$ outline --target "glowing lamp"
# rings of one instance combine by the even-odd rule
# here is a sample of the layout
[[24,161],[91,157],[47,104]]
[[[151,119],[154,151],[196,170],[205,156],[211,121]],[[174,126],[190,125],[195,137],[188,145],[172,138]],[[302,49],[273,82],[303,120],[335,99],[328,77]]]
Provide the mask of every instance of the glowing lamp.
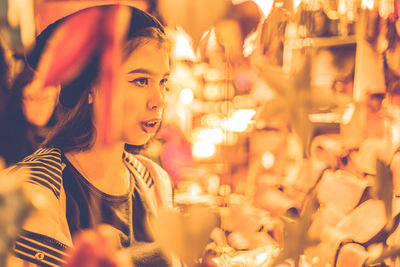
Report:
[[204,159],[212,157],[215,153],[216,150],[215,145],[209,142],[200,141],[193,144],[192,151],[193,156],[197,157],[198,158],[202,158]]
[[374,0],[362,0],[361,5],[361,6],[363,9],[367,9],[372,10],[374,7]]
[[192,89],[188,88],[184,88],[180,93],[180,99],[181,103],[188,105],[191,104],[194,98],[194,95]]
[[175,44],[173,52],[174,57],[179,60],[184,60],[186,59],[195,61],[196,57],[191,43],[192,43],[191,39],[188,34],[186,34],[182,28],[178,27],[178,32],[175,37]]
[[275,158],[274,154],[269,151],[265,151],[262,156],[261,161],[263,167],[268,170],[272,168],[274,166],[275,162]]

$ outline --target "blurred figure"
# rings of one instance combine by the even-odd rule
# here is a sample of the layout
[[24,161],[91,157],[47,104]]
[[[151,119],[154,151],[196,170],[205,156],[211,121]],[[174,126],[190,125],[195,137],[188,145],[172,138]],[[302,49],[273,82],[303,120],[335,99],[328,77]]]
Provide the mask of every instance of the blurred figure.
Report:
[[21,160],[26,156],[34,152],[45,138],[46,131],[55,121],[55,108],[58,96],[58,89],[54,87],[49,88],[42,92],[36,88],[38,81],[35,77],[34,71],[26,64],[23,70],[16,77],[11,87],[7,103],[5,103],[5,111],[2,120],[2,129],[0,132],[0,156],[4,158],[7,167]]
[[4,49],[1,42],[0,43],[0,119],[5,109],[5,105],[8,91],[9,83],[9,67],[6,60],[5,53]]
[[353,94],[353,86],[355,63],[355,56],[356,46],[352,44],[344,45],[333,46],[329,48],[318,48],[312,58],[311,79],[311,86],[319,91],[317,92],[336,93],[340,93],[352,98]]

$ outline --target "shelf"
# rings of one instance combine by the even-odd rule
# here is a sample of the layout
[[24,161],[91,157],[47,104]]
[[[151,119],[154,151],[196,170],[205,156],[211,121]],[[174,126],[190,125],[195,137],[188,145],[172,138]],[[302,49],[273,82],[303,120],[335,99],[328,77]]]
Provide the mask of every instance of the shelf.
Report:
[[327,47],[344,45],[351,44],[356,44],[357,40],[356,35],[352,35],[350,36],[339,36],[325,37],[305,38],[291,39],[287,39],[285,42],[285,48],[300,49],[300,48],[309,47]]

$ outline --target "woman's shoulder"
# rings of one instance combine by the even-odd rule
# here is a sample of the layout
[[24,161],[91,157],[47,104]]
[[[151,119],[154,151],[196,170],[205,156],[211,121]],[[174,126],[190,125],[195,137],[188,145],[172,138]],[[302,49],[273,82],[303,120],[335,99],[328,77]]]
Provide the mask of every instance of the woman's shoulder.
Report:
[[156,176],[153,178],[157,179],[161,178],[168,179],[169,181],[169,176],[167,172],[157,163],[151,159],[145,156],[141,155],[133,155],[134,158],[149,171],[152,176]]
[[158,192],[159,200],[162,205],[168,206],[172,206],[172,184],[168,174],[162,167],[152,160],[142,155],[135,155],[125,152],[124,155],[124,160],[139,172],[143,178],[144,181],[151,190],[154,189]]
[[[125,151],[123,155],[123,159],[129,164],[137,170],[141,175],[142,176],[146,178],[148,172],[151,179],[157,182],[157,181],[161,181],[165,183],[170,183],[170,179],[168,173],[158,164],[149,158],[142,155],[135,154],[135,155]],[[152,184],[151,182],[150,185]]]
[[62,172],[63,168],[62,157],[61,158],[62,153],[60,149],[56,148],[40,148],[30,155],[24,158],[23,160],[16,164],[16,168],[21,169],[27,169],[29,172],[29,177],[26,182],[37,185],[41,187],[45,187],[53,192],[57,199],[60,197],[61,190],[62,184]]
[[50,148],[43,147],[38,149],[35,152],[30,155],[26,157],[20,162],[17,164],[25,163],[37,160],[42,160],[46,161],[48,160],[53,161],[57,161],[58,163],[58,159],[61,163],[61,155],[62,153],[60,149],[54,147]]

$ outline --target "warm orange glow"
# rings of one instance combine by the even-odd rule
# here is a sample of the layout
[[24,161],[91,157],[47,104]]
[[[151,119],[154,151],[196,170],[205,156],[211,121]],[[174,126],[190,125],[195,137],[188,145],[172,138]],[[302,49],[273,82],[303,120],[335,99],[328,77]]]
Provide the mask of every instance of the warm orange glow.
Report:
[[202,116],[201,121],[202,126],[209,127],[217,127],[219,124],[220,120],[218,116],[215,114],[211,113]]
[[35,36],[34,9],[33,4],[33,0],[8,0],[9,7],[8,12],[8,18],[9,24],[13,27],[20,27],[22,44],[26,47],[29,47],[34,44]]
[[200,185],[196,183],[191,183],[188,189],[188,194],[193,196],[200,195],[202,193],[202,189]]
[[263,153],[261,161],[263,167],[268,170],[272,168],[274,166],[275,162],[275,158],[274,154],[269,151],[267,151]]
[[256,49],[257,47],[257,32],[253,32],[253,33],[247,36],[244,42],[243,49],[243,55],[246,57],[250,56]]
[[341,119],[342,124],[348,124],[352,120],[355,110],[355,105],[353,104],[349,104],[345,110],[342,116],[342,121]]
[[181,103],[188,105],[191,104],[194,98],[193,90],[189,88],[184,88],[180,93],[180,99]]
[[341,0],[339,0],[338,7],[338,13],[343,14],[345,14],[347,10],[345,1]]
[[268,16],[272,9],[274,2],[274,0],[253,0],[259,7],[262,10],[264,17],[268,17]]
[[293,0],[293,6],[295,10],[296,10],[302,1],[303,0]]
[[212,176],[211,174],[208,178],[207,192],[212,195],[217,195],[220,183],[220,177],[218,175],[214,174]]
[[178,27],[177,31],[174,37],[175,41],[173,53],[174,58],[180,60],[191,60],[195,61],[196,59],[192,44],[192,41],[190,37],[182,28]]
[[192,152],[194,157],[199,158],[208,158],[212,157],[215,153],[216,149],[214,144],[210,142],[209,142],[200,141],[193,144]]
[[394,0],[389,0],[387,1],[380,1],[379,8],[379,13],[382,18],[386,19],[390,16],[389,15],[395,12],[394,5]]
[[218,144],[222,143],[223,139],[223,131],[219,128],[201,128],[199,127],[195,129],[193,135],[194,136],[193,138],[196,142],[199,141],[210,142],[208,143]]
[[235,112],[232,117],[226,119],[221,122],[221,126],[224,130],[236,132],[245,132],[249,124],[253,122],[252,118],[255,114],[255,110],[249,109],[242,109]]
[[372,10],[374,7],[374,0],[362,0],[361,5],[361,6],[363,9],[367,9]]
[[[268,17],[268,16],[272,9],[274,2],[274,0],[253,0],[251,1],[255,2],[262,12],[264,17]],[[232,0],[232,3],[235,4],[239,4],[250,0]]]
[[222,196],[227,196],[231,193],[231,189],[230,185],[221,185],[219,189],[219,194]]

